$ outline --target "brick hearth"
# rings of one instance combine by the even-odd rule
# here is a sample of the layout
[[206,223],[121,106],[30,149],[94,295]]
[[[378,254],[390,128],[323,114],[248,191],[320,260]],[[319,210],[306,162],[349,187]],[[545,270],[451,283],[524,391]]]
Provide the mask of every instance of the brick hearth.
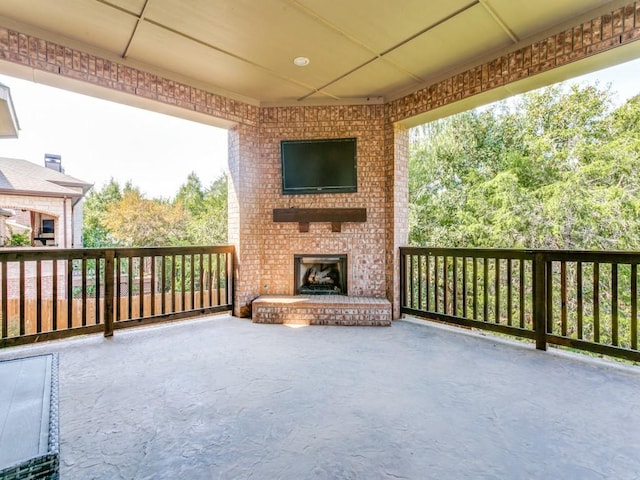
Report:
[[388,300],[380,298],[346,296],[332,295],[302,295],[296,296],[275,295],[258,297],[252,304],[253,318],[253,323],[287,324],[298,325],[331,325],[354,326],[390,326],[392,319],[392,309],[391,304]]

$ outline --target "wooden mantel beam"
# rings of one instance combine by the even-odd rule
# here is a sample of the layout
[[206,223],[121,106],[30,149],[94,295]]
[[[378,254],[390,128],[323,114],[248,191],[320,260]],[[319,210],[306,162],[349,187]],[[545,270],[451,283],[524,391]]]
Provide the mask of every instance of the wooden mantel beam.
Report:
[[280,209],[273,209],[273,222],[294,222],[298,223],[300,232],[309,232],[309,223],[316,222],[328,222],[332,224],[332,232],[341,232],[341,223],[348,222],[366,222],[366,208],[284,208]]

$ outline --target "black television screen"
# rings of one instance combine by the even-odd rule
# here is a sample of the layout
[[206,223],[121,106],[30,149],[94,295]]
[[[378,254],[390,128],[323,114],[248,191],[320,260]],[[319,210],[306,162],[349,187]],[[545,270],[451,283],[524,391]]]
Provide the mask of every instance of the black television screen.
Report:
[[339,139],[293,140],[281,140],[282,179],[283,194],[337,193],[357,191],[357,157],[356,138],[343,138]]

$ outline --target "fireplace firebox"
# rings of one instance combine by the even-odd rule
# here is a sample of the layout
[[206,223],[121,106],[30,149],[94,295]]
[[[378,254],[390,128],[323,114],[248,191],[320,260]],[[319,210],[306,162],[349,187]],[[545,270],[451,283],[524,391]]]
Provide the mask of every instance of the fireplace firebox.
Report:
[[307,255],[297,254],[294,257],[294,274],[296,294],[300,295],[347,295],[347,255],[341,254],[325,254],[317,255],[311,254]]

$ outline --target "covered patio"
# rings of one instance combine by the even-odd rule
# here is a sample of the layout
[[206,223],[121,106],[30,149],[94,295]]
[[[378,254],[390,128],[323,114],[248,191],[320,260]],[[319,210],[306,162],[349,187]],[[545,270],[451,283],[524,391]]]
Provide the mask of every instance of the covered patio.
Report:
[[[611,0],[515,2],[502,0],[377,2],[296,0],[209,2],[154,0],[47,1],[7,0],[0,5],[0,72],[225,128],[229,131],[229,246],[133,249],[88,249],[2,253],[0,260],[1,311],[0,360],[58,351],[60,372],[60,467],[62,479],[167,478],[209,479],[344,478],[522,478],[637,479],[640,468],[640,418],[637,413],[639,369],[559,352],[542,353],[529,345],[400,318],[401,314],[429,314],[431,318],[456,317],[466,327],[482,322],[501,334],[513,331],[545,348],[550,335],[564,346],[584,345],[581,302],[577,338],[567,339],[566,287],[560,289],[560,334],[549,326],[554,310],[547,287],[554,280],[552,263],[572,262],[592,264],[594,282],[599,282],[598,262],[606,262],[617,293],[617,256],[611,254],[589,259],[546,252],[481,252],[481,263],[465,252],[401,251],[408,241],[408,169],[409,127],[640,56],[640,2]],[[296,294],[294,259],[299,256],[347,256],[347,297],[388,301],[395,322],[391,328],[302,327],[249,323],[255,299]],[[282,183],[281,142],[348,138],[357,140],[357,189],[328,194],[287,194]],[[625,261],[636,281],[629,284],[630,320],[618,323],[617,303],[611,310],[611,344],[620,348],[618,335],[629,323],[631,358],[638,358],[637,270],[640,260],[635,254]],[[126,327],[224,311],[234,314],[118,331]],[[83,334],[77,338],[24,347],[14,345]],[[47,280],[39,269],[48,262],[61,272]],[[20,269],[19,282],[9,283],[7,271],[14,264]],[[292,222],[276,218],[284,211],[306,215]],[[513,314],[517,266],[519,315]],[[346,210],[359,212],[358,220],[345,219]],[[35,263],[32,283],[25,262]],[[81,287],[73,298],[74,274]]]
[[640,382],[638,369],[564,353],[542,353],[529,345],[428,324],[410,319],[395,322],[393,328],[325,327],[289,328],[285,326],[256,324],[224,315],[170,324],[127,330],[111,338],[95,335],[0,351],[0,360],[55,351],[60,353],[60,466],[62,479],[171,478],[207,479],[346,478],[449,478],[524,478],[635,479],[640,469],[640,419],[636,413]]

